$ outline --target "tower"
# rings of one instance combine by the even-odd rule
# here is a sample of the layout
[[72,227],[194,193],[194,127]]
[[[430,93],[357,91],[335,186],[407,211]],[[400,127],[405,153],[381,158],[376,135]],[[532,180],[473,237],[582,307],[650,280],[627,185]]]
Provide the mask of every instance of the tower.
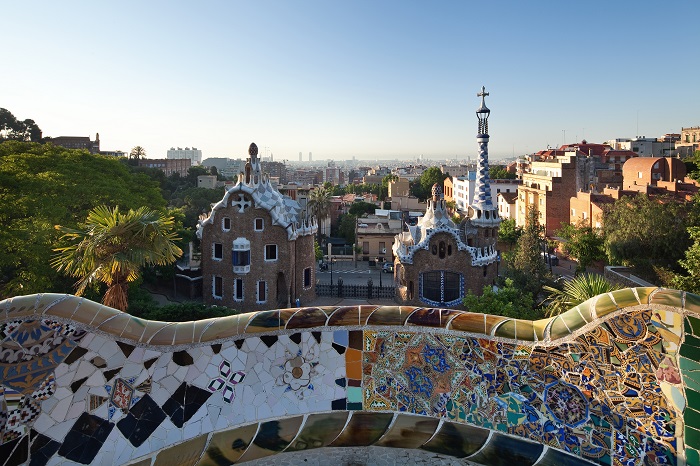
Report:
[[488,145],[489,141],[488,126],[488,119],[490,115],[490,110],[485,104],[485,98],[489,94],[482,85],[482,90],[477,95],[481,100],[481,104],[476,113],[478,121],[478,127],[477,140],[479,148],[478,157],[478,170],[474,196],[470,210],[470,219],[473,226],[492,227],[500,225],[500,218],[496,207],[494,207],[491,196],[488,157]]

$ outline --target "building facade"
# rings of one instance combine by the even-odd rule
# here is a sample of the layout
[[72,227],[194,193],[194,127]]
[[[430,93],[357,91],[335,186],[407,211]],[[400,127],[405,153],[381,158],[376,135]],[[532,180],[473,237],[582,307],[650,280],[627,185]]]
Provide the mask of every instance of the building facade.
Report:
[[192,161],[192,165],[200,165],[202,162],[202,151],[194,147],[191,148],[187,147],[183,148],[177,147],[179,148],[170,148],[167,152],[166,159],[189,159]]
[[479,296],[483,291],[484,286],[494,283],[498,273],[498,256],[496,248],[500,218],[492,202],[488,165],[488,118],[491,112],[485,105],[484,98],[488,95],[483,88],[478,95],[483,99],[477,113],[478,120],[479,168],[477,174],[474,200],[468,211],[468,217],[458,226],[449,217],[441,185],[435,184],[424,215],[415,226],[409,226],[407,231],[396,235],[393,246],[394,260],[394,280],[396,284],[396,299],[399,303],[409,305],[461,308],[464,296],[470,290]]
[[199,222],[197,234],[201,241],[202,260],[203,294],[205,303],[230,307],[246,312],[269,309],[290,307],[298,299],[303,304],[315,299],[315,271],[314,238],[317,228],[297,202],[282,194],[272,186],[268,175],[262,172],[255,144],[251,144],[244,174],[240,175],[236,184],[227,189],[222,200],[213,207],[211,213]]
[[91,137],[62,136],[47,139],[48,141],[54,145],[72,149],[84,149],[93,154],[98,154],[100,151],[100,144],[99,133],[96,133],[96,137],[94,141],[89,138]]
[[183,177],[187,175],[191,166],[191,159],[138,159],[139,166],[158,169],[164,172],[167,177],[176,173]]

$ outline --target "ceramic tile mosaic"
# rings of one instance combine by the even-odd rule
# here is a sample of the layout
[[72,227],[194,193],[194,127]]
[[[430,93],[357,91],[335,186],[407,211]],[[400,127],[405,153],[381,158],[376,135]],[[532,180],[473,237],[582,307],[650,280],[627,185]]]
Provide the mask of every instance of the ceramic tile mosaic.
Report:
[[348,451],[377,464],[422,457],[429,464],[513,464],[564,465],[573,464],[631,465],[696,464],[700,456],[700,297],[672,290],[636,288],[598,296],[554,319],[533,322],[448,310],[394,306],[354,306],[275,310],[191,323],[148,322],[78,297],[50,294],[19,297],[0,302],[0,464],[144,464],[218,465],[240,462],[285,464],[299,458],[347,457]]

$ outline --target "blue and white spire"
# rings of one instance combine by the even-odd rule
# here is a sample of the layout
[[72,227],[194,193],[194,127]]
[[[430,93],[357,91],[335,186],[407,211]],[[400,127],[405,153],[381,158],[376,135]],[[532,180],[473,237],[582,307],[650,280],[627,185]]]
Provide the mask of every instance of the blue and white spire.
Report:
[[473,201],[471,207],[471,222],[478,225],[492,225],[500,223],[500,219],[497,210],[494,206],[492,201],[489,175],[488,152],[488,144],[489,140],[488,127],[488,119],[490,115],[490,110],[485,104],[485,97],[489,94],[482,85],[482,90],[477,95],[481,100],[481,104],[476,112],[478,120],[478,128],[477,141],[479,145],[479,152],[478,169],[475,189]]

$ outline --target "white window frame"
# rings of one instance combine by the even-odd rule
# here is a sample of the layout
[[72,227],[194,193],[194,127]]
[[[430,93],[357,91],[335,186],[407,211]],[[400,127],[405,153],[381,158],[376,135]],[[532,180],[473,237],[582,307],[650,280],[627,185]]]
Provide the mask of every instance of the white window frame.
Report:
[[[223,217],[222,220],[221,227],[222,225],[222,231],[226,231],[224,232],[230,231],[231,227],[231,221],[230,217]],[[230,228],[226,228],[225,225],[225,224],[228,219],[229,227]]]
[[233,252],[242,252],[249,251],[249,264],[242,266],[232,265],[234,273],[243,274],[250,272],[250,263],[252,259],[250,256],[250,241],[243,237],[239,237],[234,240],[232,244],[232,248]]
[[[254,231],[263,231],[264,229],[264,219],[259,217],[254,219]],[[257,227],[258,219],[261,223],[261,228],[258,229]]]
[[[222,261],[223,259],[223,245],[224,244],[216,242],[212,243],[212,259],[216,261]],[[216,247],[219,246],[221,250],[221,255],[217,258],[216,251]]]
[[[262,304],[266,302],[267,302],[267,296],[269,293],[267,282],[263,280],[258,280],[256,283],[256,303],[258,304]],[[266,299],[261,300],[260,293],[260,283],[264,284],[265,297],[264,298]]]
[[[233,283],[233,297],[234,301],[240,302],[244,301],[245,293],[244,285],[243,280],[242,278],[234,278]],[[240,281],[241,287],[241,296],[240,299],[237,295],[237,286]]]
[[[213,275],[212,278],[212,295],[214,299],[223,299],[223,277],[222,277],[218,275]],[[217,278],[221,281],[221,285],[220,289],[221,295],[217,295],[216,292],[216,282]]]
[[[273,262],[278,260],[279,256],[279,249],[277,244],[266,244],[264,248],[264,258],[265,262]],[[270,246],[274,246],[275,250],[275,257],[273,258],[268,258],[268,247]]]

